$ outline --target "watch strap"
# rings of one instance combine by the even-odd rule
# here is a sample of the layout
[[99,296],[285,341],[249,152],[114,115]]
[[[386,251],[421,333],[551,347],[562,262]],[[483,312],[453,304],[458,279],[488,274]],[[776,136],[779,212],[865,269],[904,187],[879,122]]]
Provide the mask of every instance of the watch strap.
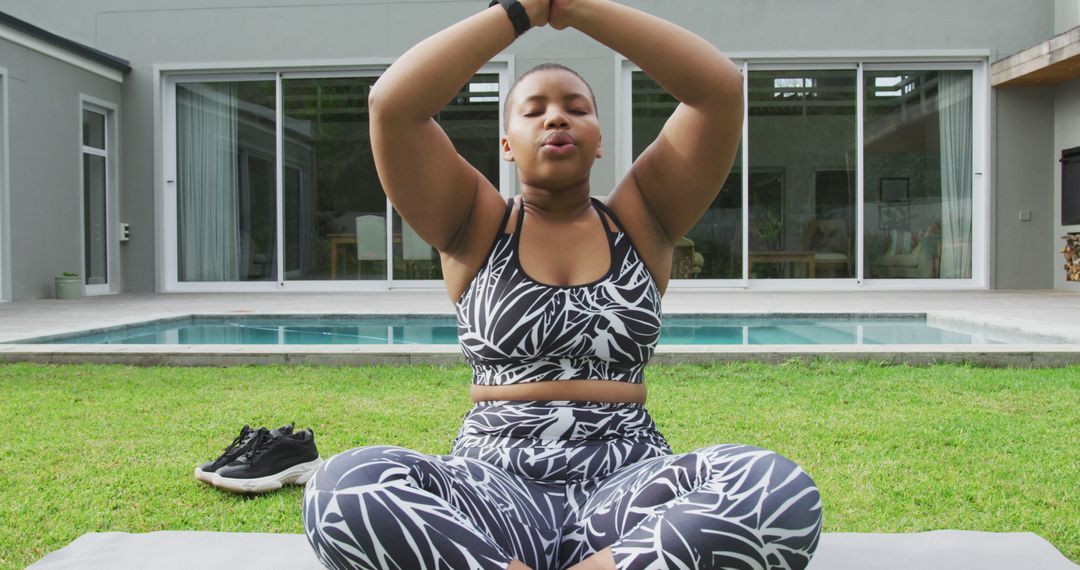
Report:
[[525,8],[518,0],[490,0],[489,8],[500,3],[507,13],[514,27],[516,36],[519,37],[529,30],[532,26]]

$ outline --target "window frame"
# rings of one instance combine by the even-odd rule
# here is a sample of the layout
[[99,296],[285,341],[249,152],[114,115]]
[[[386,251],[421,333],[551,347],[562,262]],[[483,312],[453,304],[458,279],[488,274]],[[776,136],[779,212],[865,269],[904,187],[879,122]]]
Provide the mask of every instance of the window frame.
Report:
[[[743,278],[722,280],[670,279],[669,288],[686,289],[706,287],[718,289],[737,288],[761,290],[853,290],[988,289],[992,258],[989,220],[991,175],[988,170],[990,143],[988,136],[991,118],[990,109],[989,54],[982,50],[956,50],[938,53],[922,51],[851,54],[832,52],[794,54],[748,53],[731,52],[726,55],[744,72],[744,116],[742,145],[743,223]],[[749,186],[749,118],[748,87],[750,71],[781,71],[848,69],[856,69],[857,164],[856,181],[856,272],[854,278],[830,279],[750,279],[748,266],[749,230],[748,190]],[[972,265],[970,279],[868,279],[864,277],[864,220],[865,200],[864,177],[864,130],[865,126],[864,75],[865,71],[924,71],[942,71],[963,70],[972,72]],[[616,179],[625,176],[632,162],[633,115],[632,110],[632,77],[640,68],[622,56],[616,55],[616,100],[620,115],[616,125]]]
[[[78,158],[79,163],[78,190],[79,202],[80,272],[84,286],[84,296],[92,296],[114,294],[121,291],[119,238],[117,230],[119,223],[118,205],[119,201],[118,185],[119,159],[116,149],[119,148],[118,125],[119,105],[86,94],[80,93],[78,99],[77,132],[79,149]],[[86,177],[84,155],[103,156],[105,165],[105,210],[106,282],[102,284],[86,284],[86,240],[85,213],[86,205],[84,197]],[[96,113],[104,116],[104,150],[83,144],[82,120],[84,111]]]
[[[158,290],[164,292],[267,292],[272,291],[327,292],[385,291],[392,289],[440,289],[444,286],[441,280],[417,280],[395,279],[393,273],[392,224],[387,223],[387,280],[290,280],[286,278],[284,235],[284,172],[283,139],[284,117],[282,82],[287,79],[309,79],[380,76],[394,60],[390,58],[366,58],[348,63],[313,63],[298,65],[288,62],[271,62],[261,65],[223,63],[211,65],[183,64],[154,65],[155,81],[159,95],[155,103],[155,126],[161,129],[157,137],[161,149],[156,158],[159,162],[156,171],[158,204],[155,213],[159,235],[157,274]],[[178,238],[176,194],[177,151],[176,144],[176,87],[178,83],[198,82],[262,81],[275,81],[276,119],[276,238],[277,274],[274,280],[224,282],[178,281]],[[513,55],[499,55],[475,73],[497,75],[499,87],[499,132],[503,131],[503,109],[514,71]],[[507,198],[515,193],[516,173],[512,164],[500,160],[499,174],[500,193]],[[385,201],[387,220],[392,220],[392,205],[387,197]]]

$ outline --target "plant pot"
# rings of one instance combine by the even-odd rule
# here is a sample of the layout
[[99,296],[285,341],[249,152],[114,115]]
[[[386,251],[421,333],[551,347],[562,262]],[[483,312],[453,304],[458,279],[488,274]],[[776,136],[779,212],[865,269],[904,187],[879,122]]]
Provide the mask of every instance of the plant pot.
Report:
[[83,285],[81,276],[55,276],[55,297],[58,299],[81,299],[83,292]]

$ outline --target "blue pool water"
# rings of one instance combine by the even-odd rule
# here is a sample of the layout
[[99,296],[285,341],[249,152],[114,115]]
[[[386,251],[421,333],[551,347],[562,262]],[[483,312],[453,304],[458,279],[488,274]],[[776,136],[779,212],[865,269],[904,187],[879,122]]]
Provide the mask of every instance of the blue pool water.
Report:
[[[23,343],[101,344],[232,344],[255,345],[278,344],[317,345],[396,344],[424,345],[457,343],[456,322],[453,316],[235,316],[215,315],[184,317],[115,328],[19,341]],[[858,345],[1046,343],[1045,339],[1029,338],[1010,333],[951,324],[946,327],[929,326],[924,315],[882,315],[852,318],[848,317],[743,315],[689,316],[676,315],[664,317],[660,345]]]

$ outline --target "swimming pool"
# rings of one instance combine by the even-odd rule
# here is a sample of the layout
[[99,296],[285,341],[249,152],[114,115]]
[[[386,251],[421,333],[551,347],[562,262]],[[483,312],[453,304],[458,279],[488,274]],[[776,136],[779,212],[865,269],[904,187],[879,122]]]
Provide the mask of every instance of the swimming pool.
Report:
[[[454,315],[391,315],[369,316],[347,315],[190,315],[121,326],[20,340],[14,344],[114,344],[161,345],[452,345],[458,342]],[[659,344],[667,345],[983,345],[1048,343],[1055,340],[958,322],[929,323],[926,314],[886,314],[864,315],[665,315]]]

